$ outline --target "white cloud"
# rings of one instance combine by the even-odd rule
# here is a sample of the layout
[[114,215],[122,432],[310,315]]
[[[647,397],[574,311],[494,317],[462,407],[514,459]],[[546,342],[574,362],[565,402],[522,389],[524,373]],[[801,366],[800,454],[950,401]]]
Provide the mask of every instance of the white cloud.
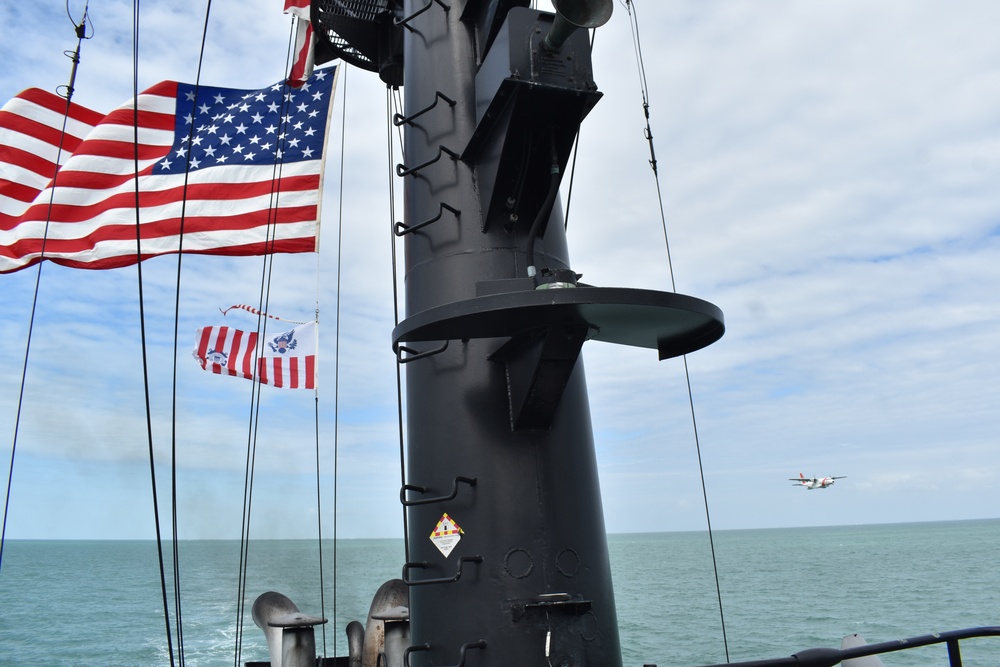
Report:
[[[1000,6],[990,3],[810,1],[765,3],[637,3],[662,199],[678,290],[720,305],[728,330],[721,342],[688,358],[713,525],[731,527],[971,518],[990,514],[998,504],[998,349],[1000,265],[1000,144],[995,129],[1000,106],[1000,49],[991,28],[1000,23]],[[331,461],[334,386],[340,409],[339,528],[349,535],[396,536],[399,530],[395,369],[389,345],[393,323],[389,249],[388,171],[395,162],[385,148],[385,89],[373,74],[350,69],[341,80],[331,129],[320,256],[276,256],[271,283],[270,309],[285,318],[304,319],[321,305],[321,453]],[[133,477],[129,486],[106,483],[92,503],[148,502],[136,474],[146,453],[135,269],[86,273],[47,265],[42,276],[18,447],[25,475],[68,496],[85,497],[83,472],[119,459],[101,478]],[[591,285],[671,288],[627,14],[618,2],[613,19],[595,38],[595,78],[605,96],[584,123],[570,209],[569,241],[574,267]],[[703,528],[704,515],[683,367],[679,360],[656,362],[654,352],[589,343],[584,348],[608,525],[623,531]],[[241,301],[256,304],[262,273],[259,259],[185,258],[178,329],[178,456],[191,480],[211,480],[221,522],[235,514],[227,499],[240,503],[249,388],[235,379],[207,376],[188,357],[195,327],[245,321],[217,310]],[[212,85],[257,87],[282,78],[288,24],[262,0],[232,12],[215,6],[201,80]],[[69,63],[61,53],[74,42],[62,3],[5,6],[0,22],[0,93],[6,99],[30,85],[52,88],[68,80]],[[258,437],[262,488],[307,483],[313,435],[311,395],[266,390]],[[76,100],[107,111],[131,97],[130,8],[121,2],[91,8],[98,34],[83,45]],[[160,464],[169,457],[175,258],[159,258],[143,265],[155,446]],[[167,78],[193,80],[201,36],[201,11],[144,2],[139,87]],[[35,273],[31,270],[1,276],[4,379],[0,387],[0,422],[13,425]],[[75,524],[39,516],[55,507],[34,491],[13,487],[11,536],[61,536]],[[832,489],[806,496],[786,480],[798,473],[849,475]],[[94,527],[111,535],[148,536],[151,528],[121,529],[135,517]],[[333,384],[338,278],[341,286],[339,383]],[[282,519],[287,534],[313,530],[314,518]],[[347,99],[342,208],[340,103]],[[227,530],[207,523],[190,529],[201,536]],[[39,461],[58,461],[46,476]],[[344,249],[336,251],[342,216]]]

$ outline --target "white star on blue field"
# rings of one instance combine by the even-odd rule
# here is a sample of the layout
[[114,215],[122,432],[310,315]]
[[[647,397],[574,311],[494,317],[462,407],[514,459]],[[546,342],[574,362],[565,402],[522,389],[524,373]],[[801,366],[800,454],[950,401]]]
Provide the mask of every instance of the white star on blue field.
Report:
[[[332,91],[333,77],[321,70],[314,81],[306,82],[302,88],[285,92],[280,83],[258,91],[246,91],[178,84],[177,97],[190,103],[179,102],[176,117],[174,144],[168,157],[156,165],[152,173],[183,173],[185,168],[196,170],[204,165],[227,164],[232,160],[239,164],[274,165],[277,158],[285,163],[311,158],[322,151],[326,119],[324,111]],[[184,113],[184,106],[190,106],[191,111]]]

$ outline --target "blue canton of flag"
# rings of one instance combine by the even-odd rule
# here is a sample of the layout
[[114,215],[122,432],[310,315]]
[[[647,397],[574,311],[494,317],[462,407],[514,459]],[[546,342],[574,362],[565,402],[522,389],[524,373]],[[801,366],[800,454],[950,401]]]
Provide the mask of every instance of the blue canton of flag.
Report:
[[168,155],[154,166],[153,174],[176,174],[218,165],[268,165],[316,159],[321,155],[326,129],[327,116],[334,79],[332,73],[317,69],[313,77],[299,88],[292,88],[279,84],[256,91],[237,90],[177,83],[177,108],[174,142]]

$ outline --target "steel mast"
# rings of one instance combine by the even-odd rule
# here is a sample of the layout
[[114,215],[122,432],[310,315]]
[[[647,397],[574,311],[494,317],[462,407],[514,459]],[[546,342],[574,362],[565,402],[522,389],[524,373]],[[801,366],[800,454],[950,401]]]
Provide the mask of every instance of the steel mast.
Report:
[[395,121],[404,128],[404,162],[395,169],[404,186],[405,217],[395,228],[405,247],[405,318],[392,333],[393,348],[405,366],[407,479],[400,495],[408,517],[409,562],[401,570],[409,595],[409,642],[404,665],[621,666],[618,629],[581,347],[589,338],[656,349],[661,359],[689,352],[716,341],[723,334],[722,312],[704,301],[671,293],[585,286],[570,266],[558,189],[579,124],[601,96],[593,80],[588,32],[609,19],[613,0],[561,1],[556,15],[527,9],[528,1],[420,0],[359,2],[315,0],[313,22],[335,55],[379,74],[389,86],[404,86],[405,114]]

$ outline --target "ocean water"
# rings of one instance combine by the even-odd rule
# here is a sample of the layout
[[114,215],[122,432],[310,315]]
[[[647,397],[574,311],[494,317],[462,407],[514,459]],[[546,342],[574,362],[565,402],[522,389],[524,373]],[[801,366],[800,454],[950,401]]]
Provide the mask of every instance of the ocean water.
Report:
[[[1000,624],[1000,520],[820,528],[718,531],[714,534],[722,607],[720,612],[707,532],[609,535],[624,666],[693,666],[725,662],[727,645],[731,662],[782,657],[808,647],[839,647],[842,636],[856,632],[872,643],[955,629]],[[169,666],[155,543],[139,541],[7,541],[0,578],[0,666],[44,665]],[[239,543],[225,541],[179,542],[184,664],[194,667],[236,665]],[[322,605],[331,621],[317,637],[317,645],[329,655],[344,655],[343,629],[350,620],[365,620],[373,593],[384,580],[398,577],[403,559],[403,540],[348,540],[323,547],[324,595]],[[313,541],[258,541],[250,544],[247,579],[248,598],[239,661],[267,660],[266,642],[248,615],[252,600],[265,589],[284,592],[306,613],[319,615],[319,549]],[[884,655],[885,667],[948,665],[945,648],[940,645]],[[1000,666],[1000,638],[963,641],[962,652],[965,666]]]

